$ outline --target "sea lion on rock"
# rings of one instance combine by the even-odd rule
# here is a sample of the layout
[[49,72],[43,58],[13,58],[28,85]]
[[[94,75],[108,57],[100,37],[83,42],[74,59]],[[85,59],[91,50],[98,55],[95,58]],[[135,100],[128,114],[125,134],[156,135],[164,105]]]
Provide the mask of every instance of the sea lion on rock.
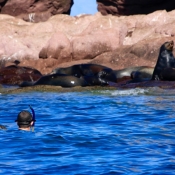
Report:
[[73,66],[62,68],[57,68],[53,70],[52,70],[51,74],[61,74],[68,75],[72,75],[79,78],[82,76],[82,73],[80,69],[80,65],[73,65]]
[[175,68],[166,68],[163,72],[162,70],[161,76],[163,77],[162,81],[163,80],[166,81],[164,80],[169,81],[175,81]]
[[131,75],[132,81],[130,81],[131,84],[131,82],[133,83],[138,82],[147,81],[151,80],[153,74],[154,68],[152,67],[145,67],[147,66],[143,67],[139,69],[136,71],[131,72]]
[[0,69],[0,84],[13,85],[18,85],[22,83],[24,81],[35,81],[39,79],[39,78],[43,76],[42,75],[39,71],[33,68],[28,67],[24,67],[13,65],[10,66],[4,67]]
[[119,70],[114,70],[115,76],[116,74],[117,82],[128,81],[129,83],[129,80],[135,81],[146,80],[144,79],[150,78],[151,79],[154,68],[146,66],[138,66],[134,67],[130,67]]
[[165,42],[160,48],[158,59],[153,73],[152,80],[163,80],[174,81],[175,79],[175,59],[172,52],[173,51],[174,43],[173,41],[168,41],[170,42]]
[[89,86],[100,86],[98,85],[102,86],[109,85],[110,82],[115,82],[115,84],[117,80],[115,76],[114,77],[112,73],[111,75],[111,70],[105,69],[107,70],[103,69],[105,70],[101,71],[96,75],[88,75],[80,77],[82,78],[86,81]]
[[71,75],[77,77],[82,77],[86,80],[89,85],[107,85],[108,83],[108,81],[115,82],[117,82],[117,78],[116,78],[115,74],[112,69],[105,66],[94,64],[77,64],[79,65],[74,65],[69,67],[63,68],[58,68],[52,71],[51,74],[60,74]]
[[38,85],[50,85],[66,87],[84,86],[88,86],[88,85],[84,79],[75,77],[76,76],[63,75],[58,74],[54,74],[50,75],[42,76],[38,81],[34,82],[24,82],[19,86],[22,87]]

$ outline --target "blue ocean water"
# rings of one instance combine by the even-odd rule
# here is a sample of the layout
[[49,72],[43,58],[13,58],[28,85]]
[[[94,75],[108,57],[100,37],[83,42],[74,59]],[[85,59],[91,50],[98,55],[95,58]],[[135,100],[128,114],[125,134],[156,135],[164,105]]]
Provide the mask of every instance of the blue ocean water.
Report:
[[[32,175],[54,174],[63,175],[119,175],[138,174],[140,175],[175,174],[175,110],[174,106],[175,102],[175,90],[163,90],[156,88],[151,89],[113,90],[106,90],[62,93],[54,92],[34,92],[0,95],[0,124],[7,125],[7,130],[0,130],[0,174],[6,174],[15,175],[19,174]],[[30,104],[35,109],[36,117],[35,132],[20,131],[14,121],[21,110],[30,110],[28,106]]]

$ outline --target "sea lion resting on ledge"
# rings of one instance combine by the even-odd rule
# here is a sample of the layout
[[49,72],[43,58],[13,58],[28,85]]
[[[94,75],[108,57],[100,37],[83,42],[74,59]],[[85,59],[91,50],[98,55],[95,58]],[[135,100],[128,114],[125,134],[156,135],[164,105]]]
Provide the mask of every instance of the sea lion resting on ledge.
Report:
[[24,82],[20,85],[21,87],[37,85],[52,85],[65,87],[86,86],[106,85],[110,84],[111,86],[111,82],[115,83],[124,81],[134,79],[134,81],[137,81],[141,79],[142,81],[146,78],[151,78],[153,70],[154,69],[149,67],[143,66],[131,67],[120,70],[113,70],[107,67],[101,65],[91,64],[80,64],[78,65],[74,65],[69,67],[63,68],[58,68],[52,71],[50,75],[48,75],[41,77],[38,81],[34,82]]
[[[175,59],[172,52],[173,51],[174,43],[173,41],[168,41],[170,42],[165,42],[160,48],[158,59],[156,65],[154,69],[153,69],[150,67],[143,67],[142,69],[135,71],[131,72],[131,75],[132,81],[130,81],[131,83],[134,82],[139,82],[153,80],[161,80],[174,81],[175,79]],[[150,75],[152,74],[152,76],[150,79]]]
[[135,82],[146,81],[151,80],[154,68],[153,67],[145,66],[137,66],[135,67],[130,67],[119,70],[114,70],[114,72],[117,78],[117,82],[121,82],[127,80],[125,81],[130,80],[132,80],[127,82],[130,83]]
[[[108,81],[117,82],[117,79],[115,74],[113,70],[112,69],[105,66],[94,64],[77,64],[79,65],[74,65],[69,67],[63,68],[59,68],[55,69],[50,73],[53,74],[60,74],[71,75],[79,78],[82,77],[91,85],[97,85],[104,84],[104,85],[107,84]],[[93,81],[97,82],[94,84]]]
[[70,67],[64,68],[60,68],[56,69],[49,75],[44,76],[39,79],[38,81],[34,82],[23,82],[20,86],[22,87],[38,85],[50,85],[66,87],[85,86],[107,85],[109,81],[116,82],[117,80],[115,75],[112,69],[108,68],[104,66],[93,64],[81,64],[79,65],[75,65]]
[[42,76],[38,81],[34,82],[28,82],[28,81],[21,83],[20,87],[24,87],[38,85],[50,85],[66,87],[71,87],[80,86],[84,87],[82,86],[86,86],[88,85],[86,81],[84,79],[78,78],[74,76],[63,75],[57,74],[54,74],[50,75]]
[[114,71],[116,75],[118,82],[125,78],[126,77],[130,77],[132,80],[127,82],[130,83],[141,82],[145,81],[154,80],[166,80],[171,81],[175,80],[175,59],[172,52],[173,50],[174,42],[172,41],[168,42],[166,42],[161,46],[157,63],[155,67],[155,68],[145,66],[135,67],[131,67],[120,70],[118,70]]
[[169,41],[171,42],[166,42],[161,46],[157,62],[153,73],[152,80],[163,80],[174,81],[175,79],[175,59],[172,52],[173,51],[174,43],[173,41]]

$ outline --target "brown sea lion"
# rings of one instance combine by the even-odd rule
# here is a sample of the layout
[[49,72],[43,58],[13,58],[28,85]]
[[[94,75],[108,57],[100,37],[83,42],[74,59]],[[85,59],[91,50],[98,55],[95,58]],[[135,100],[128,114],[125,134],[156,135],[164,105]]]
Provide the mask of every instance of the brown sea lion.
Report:
[[39,79],[39,78],[43,76],[42,75],[38,70],[28,67],[24,67],[13,65],[5,67],[4,67],[0,69],[0,84],[14,85],[18,85],[22,83],[24,81],[35,81]]
[[136,71],[131,72],[131,76],[132,80],[131,82],[138,82],[147,81],[151,80],[153,74],[154,68],[152,67],[145,67],[147,66],[143,67],[139,69]]
[[175,60],[174,56],[172,52],[173,51],[174,43],[173,41],[168,41],[170,42],[165,42],[160,48],[158,59],[153,73],[152,80],[163,80],[174,81],[175,79]]
[[137,66],[133,67],[130,67],[119,70],[114,70],[115,76],[116,74],[117,82],[120,82],[132,80],[131,82],[134,81],[143,81],[149,79],[151,79],[154,68],[146,66]]
[[52,85],[57,86],[68,87],[83,86],[81,87],[86,86],[88,86],[87,82],[84,79],[75,77],[75,76],[64,75],[58,74],[54,74],[50,75],[42,76],[38,81],[34,82],[22,82],[24,83],[20,84],[20,87],[32,86],[39,85]]
[[117,82],[117,78],[116,78],[115,74],[112,69],[105,66],[94,64],[77,64],[79,65],[74,65],[69,67],[63,68],[59,68],[55,69],[50,73],[53,74],[60,74],[71,75],[77,77],[82,77],[86,80],[89,85],[107,85],[108,83],[108,81]]

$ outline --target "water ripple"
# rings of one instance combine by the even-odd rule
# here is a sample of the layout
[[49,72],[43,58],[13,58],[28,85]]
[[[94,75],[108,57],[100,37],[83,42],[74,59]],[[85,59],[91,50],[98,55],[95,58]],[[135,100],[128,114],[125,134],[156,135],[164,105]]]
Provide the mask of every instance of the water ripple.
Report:
[[[141,89],[105,91],[73,92],[60,94],[58,93],[34,92],[0,96],[1,106],[0,105],[1,113],[0,122],[7,126],[8,130],[0,130],[0,145],[1,147],[0,154],[2,158],[0,162],[0,174],[52,174],[85,175],[94,174],[105,175],[120,174],[124,175],[133,174],[174,174],[175,152],[175,135],[175,119],[174,115],[175,111],[174,105],[175,93],[153,88],[148,90]],[[18,131],[16,124],[14,121],[19,111],[24,110],[29,110],[29,103],[35,109],[37,122],[36,121],[35,132],[28,132]]]

